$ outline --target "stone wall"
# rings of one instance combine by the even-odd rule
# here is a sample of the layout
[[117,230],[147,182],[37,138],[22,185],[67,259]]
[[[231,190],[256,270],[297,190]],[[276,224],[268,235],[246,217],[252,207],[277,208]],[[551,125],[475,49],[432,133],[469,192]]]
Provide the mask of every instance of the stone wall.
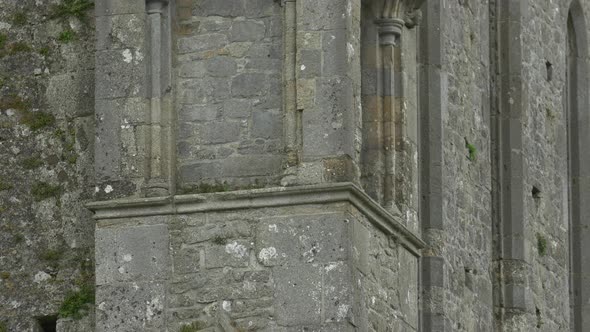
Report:
[[[353,0],[97,0],[94,6],[86,0],[0,0],[0,231],[0,330],[38,331],[42,324],[55,324],[61,331],[92,329],[93,314],[82,320],[56,319],[64,302],[77,296],[93,297],[93,246],[96,241],[97,330],[179,330],[187,324],[193,329],[297,330],[424,331],[584,330],[588,308],[588,209],[584,204],[590,194],[585,147],[590,144],[587,104],[588,33],[584,15],[590,14],[590,1],[485,0],[433,1]],[[96,239],[86,202],[91,200],[96,222]],[[409,5],[398,14],[393,3]],[[568,26],[568,11],[576,21]]]
[[443,154],[442,185],[444,189],[442,197],[442,221],[445,231],[443,237],[437,240],[437,249],[441,251],[444,262],[445,291],[443,296],[446,300],[446,329],[457,331],[490,331],[493,325],[492,287],[493,269],[492,261],[491,192],[490,132],[489,37],[489,6],[487,1],[457,1],[447,3],[441,8],[444,21],[441,25],[443,39],[441,43],[442,53],[442,69],[445,73],[447,106],[442,116],[442,138]]
[[[60,311],[64,317],[63,303],[80,294],[82,289],[93,289],[94,241],[91,214],[82,203],[93,199],[94,91],[94,18],[91,4],[72,11],[54,1],[19,1],[1,0],[0,5],[0,156],[0,297],[0,331],[38,331],[40,321],[55,325]],[[91,327],[90,319],[76,322],[78,332]],[[63,318],[58,324],[65,329],[73,323]]]
[[[287,190],[267,189],[220,194],[176,196],[173,205],[166,201],[127,201],[126,207],[108,202],[94,204],[90,207],[97,212],[97,331],[159,331],[165,327],[174,332],[188,325],[198,330],[221,328],[226,331],[239,330],[266,331],[326,330],[335,331],[378,331],[393,330],[416,331],[418,327],[418,271],[417,248],[423,244],[398,222],[398,217],[392,216],[351,185],[300,187]],[[149,212],[148,205],[155,208]]]
[[187,7],[180,7],[178,11],[180,30],[177,42],[177,63],[176,68],[178,91],[177,105],[178,119],[178,152],[180,185],[188,190],[203,183],[211,185],[226,183],[228,187],[262,186],[279,182],[284,156],[282,113],[282,72],[283,44],[282,40],[283,18],[281,5],[272,1],[247,1],[221,0],[217,1],[188,1]]

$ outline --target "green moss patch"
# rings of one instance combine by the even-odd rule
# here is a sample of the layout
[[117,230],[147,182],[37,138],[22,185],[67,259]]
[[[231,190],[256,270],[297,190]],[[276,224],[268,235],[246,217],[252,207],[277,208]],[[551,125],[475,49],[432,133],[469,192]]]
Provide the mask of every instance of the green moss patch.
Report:
[[63,0],[62,3],[55,5],[51,8],[50,17],[53,19],[66,19],[70,17],[75,17],[81,20],[81,21],[85,21],[87,17],[87,11],[94,7],[94,3],[87,0]]
[[76,34],[73,30],[69,29],[62,31],[58,37],[58,40],[62,43],[66,44],[71,42],[76,39]]
[[25,12],[18,12],[13,15],[12,22],[17,26],[22,26],[26,24],[28,20],[27,15]]
[[81,286],[79,291],[69,293],[60,307],[59,312],[59,318],[68,318],[79,319],[83,317],[88,313],[88,309],[90,304],[94,303],[95,297],[95,293],[93,287],[86,285]]
[[537,233],[537,246],[538,254],[542,257],[546,256],[547,252],[547,239],[541,234]]
[[35,201],[42,201],[52,197],[56,197],[57,198],[61,190],[60,186],[54,186],[45,182],[39,182],[34,184],[31,190],[31,194]]
[[0,33],[0,49],[3,49],[5,45],[8,38],[6,34]]
[[13,55],[19,53],[23,53],[32,51],[32,50],[31,46],[24,42],[15,42],[10,44],[6,47],[8,55]]
[[3,191],[12,189],[14,187],[11,184],[4,181],[0,177],[0,191]]
[[207,326],[203,322],[197,321],[187,325],[183,325],[180,329],[179,332],[197,332],[202,330],[206,328]]
[[38,168],[39,167],[43,164],[43,161],[38,157],[29,157],[31,158],[27,158],[22,161],[21,164],[23,167],[24,168],[29,170]]
[[52,126],[55,122],[55,117],[51,114],[43,112],[21,111],[21,117],[20,122],[23,124],[28,126],[34,131],[50,126]]
[[39,254],[39,258],[45,261],[52,262],[54,262],[59,261],[63,254],[64,253],[60,250],[54,249],[49,249],[45,251],[44,251]]
[[0,97],[0,110],[3,110],[12,109],[20,111],[25,111],[28,107],[29,109],[29,103],[25,101],[20,97],[16,95],[7,95],[9,96]]
[[51,52],[51,48],[48,46],[43,46],[45,47],[41,47],[38,51],[38,53],[44,56],[49,56]]

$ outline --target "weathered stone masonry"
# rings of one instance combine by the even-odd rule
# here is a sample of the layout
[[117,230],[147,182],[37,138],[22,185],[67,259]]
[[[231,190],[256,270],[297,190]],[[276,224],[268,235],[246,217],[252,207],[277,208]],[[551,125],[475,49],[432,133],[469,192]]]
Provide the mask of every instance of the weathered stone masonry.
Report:
[[[590,309],[589,248],[589,181],[588,42],[588,0],[95,0],[93,17],[89,1],[0,0],[0,251],[0,331],[182,331],[586,331]],[[88,288],[95,285],[95,305],[81,321],[59,315],[66,300]]]

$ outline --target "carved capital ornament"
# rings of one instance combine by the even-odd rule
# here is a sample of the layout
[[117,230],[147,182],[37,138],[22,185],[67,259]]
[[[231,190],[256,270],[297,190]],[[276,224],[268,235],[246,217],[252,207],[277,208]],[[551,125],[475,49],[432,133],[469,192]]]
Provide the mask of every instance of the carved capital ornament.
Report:
[[419,16],[414,13],[415,10],[420,7],[425,0],[371,0],[373,9],[376,20],[375,21],[379,27],[380,43],[383,45],[396,45],[398,39],[401,35],[402,30],[404,26],[412,27],[417,23],[416,17]]

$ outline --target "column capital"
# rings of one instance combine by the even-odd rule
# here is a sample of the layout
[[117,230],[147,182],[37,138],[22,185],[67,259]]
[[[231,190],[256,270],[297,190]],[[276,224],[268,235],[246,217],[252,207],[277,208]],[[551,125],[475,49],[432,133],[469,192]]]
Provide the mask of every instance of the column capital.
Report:
[[149,14],[156,13],[160,13],[164,7],[168,4],[169,0],[146,0],[146,5],[147,11]]
[[395,45],[397,40],[401,34],[404,25],[410,28],[416,25],[416,17],[420,15],[414,14],[414,11],[422,5],[425,0],[366,0],[370,1],[372,6],[375,17],[375,22],[379,27],[379,33],[381,37],[381,45]]

